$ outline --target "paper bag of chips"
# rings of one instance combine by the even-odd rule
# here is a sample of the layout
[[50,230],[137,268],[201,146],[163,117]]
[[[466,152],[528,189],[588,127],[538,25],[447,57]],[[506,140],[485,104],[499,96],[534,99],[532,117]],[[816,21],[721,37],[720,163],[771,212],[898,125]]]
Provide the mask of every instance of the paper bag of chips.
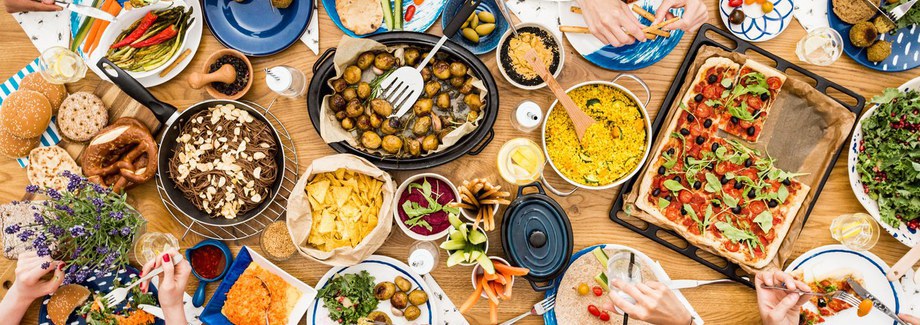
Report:
[[314,160],[296,184],[287,202],[287,224],[294,242],[302,255],[328,265],[345,266],[356,264],[374,253],[383,243],[390,233],[393,215],[391,209],[395,188],[391,176],[364,159],[350,154],[338,154]]

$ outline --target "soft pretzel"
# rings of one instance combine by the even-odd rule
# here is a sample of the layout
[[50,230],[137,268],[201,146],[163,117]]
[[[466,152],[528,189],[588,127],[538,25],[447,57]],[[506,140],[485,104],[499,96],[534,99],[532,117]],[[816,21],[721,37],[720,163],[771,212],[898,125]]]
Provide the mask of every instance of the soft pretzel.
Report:
[[113,124],[100,131],[89,143],[83,153],[82,162],[84,173],[90,181],[107,186],[111,186],[114,191],[120,192],[128,187],[148,181],[155,175],[157,168],[157,162],[156,158],[158,147],[149,130],[140,122],[135,119],[122,117]]

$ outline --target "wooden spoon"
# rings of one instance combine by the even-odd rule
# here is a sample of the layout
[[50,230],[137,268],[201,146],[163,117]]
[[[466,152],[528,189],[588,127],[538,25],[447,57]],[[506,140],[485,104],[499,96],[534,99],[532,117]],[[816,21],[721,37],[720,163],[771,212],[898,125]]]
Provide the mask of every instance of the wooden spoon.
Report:
[[195,89],[199,89],[214,82],[221,82],[227,84],[233,83],[236,79],[237,72],[231,64],[224,64],[217,70],[211,73],[206,74],[197,72],[192,73],[188,78],[188,82],[191,87]]
[[920,260],[920,244],[917,244],[897,262],[893,265],[887,275],[888,281],[896,281],[906,273],[909,268],[910,268]]
[[566,111],[569,117],[572,121],[579,141],[582,140],[588,128],[597,122],[582,110],[578,106],[567,94],[562,87],[548,70],[541,60],[539,60],[535,50],[531,49],[526,53],[524,58],[528,61],[537,74],[546,82],[548,88],[552,91]]

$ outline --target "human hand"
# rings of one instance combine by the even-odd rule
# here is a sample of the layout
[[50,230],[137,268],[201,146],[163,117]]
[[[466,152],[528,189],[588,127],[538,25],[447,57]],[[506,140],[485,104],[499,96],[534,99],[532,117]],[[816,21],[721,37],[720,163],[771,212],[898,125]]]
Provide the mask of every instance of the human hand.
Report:
[[653,25],[674,17],[668,10],[675,8],[684,8],[684,13],[679,20],[666,26],[664,28],[673,30],[678,29],[680,30],[689,31],[697,28],[708,20],[708,11],[706,5],[700,0],[664,0],[656,11],[655,19]]
[[809,301],[810,295],[801,295],[797,293],[774,289],[767,289],[761,288],[762,285],[773,286],[784,286],[789,289],[795,290],[796,289],[807,292],[811,292],[811,289],[804,283],[795,279],[789,274],[779,271],[764,271],[756,274],[755,279],[755,284],[758,301],[758,306],[762,320],[764,325],[797,324],[800,312],[800,307]]
[[[177,251],[170,251],[148,262],[143,268],[142,276],[162,266],[163,271],[159,276],[159,280],[157,289],[158,293],[158,299],[160,306],[163,311],[168,324],[185,324],[185,316],[183,299],[189,276],[191,272],[191,267],[187,261],[183,259],[174,265],[174,259],[182,257]],[[150,279],[140,284],[142,290],[146,292],[149,288]]]
[[[62,284],[64,277],[61,268],[64,262],[54,261],[47,257],[40,257],[34,252],[25,252],[19,255],[15,272],[16,278],[13,284],[9,290],[9,294],[13,295],[18,299],[26,300],[30,302],[37,298],[53,293]],[[54,272],[54,276],[49,280],[43,280],[42,277],[51,272]]]
[[907,314],[898,314],[899,318],[910,325],[920,325],[920,318]]
[[576,0],[582,10],[582,14],[592,34],[602,42],[616,47],[633,44],[637,40],[643,43],[646,39],[644,32],[642,31],[643,27],[625,2],[618,0]]
[[43,0],[39,1],[29,0],[4,0],[5,8],[8,13],[31,11],[59,11],[63,8],[54,3],[54,0]]
[[612,289],[616,288],[626,293],[637,302],[634,304],[621,297],[612,290],[608,293],[613,303],[604,306],[605,309],[615,311],[614,307],[618,308],[628,314],[631,318],[651,323],[664,325],[673,324],[685,325],[691,323],[692,319],[691,314],[677,298],[675,294],[666,285],[653,281],[634,285],[615,279],[611,281]]

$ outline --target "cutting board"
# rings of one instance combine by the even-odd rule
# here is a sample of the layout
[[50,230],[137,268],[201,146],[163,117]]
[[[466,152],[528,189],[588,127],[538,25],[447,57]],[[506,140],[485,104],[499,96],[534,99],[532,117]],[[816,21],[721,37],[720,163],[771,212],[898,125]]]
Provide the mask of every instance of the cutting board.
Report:
[[[109,125],[121,117],[131,117],[138,120],[148,127],[152,134],[156,134],[160,126],[159,122],[153,113],[147,108],[132,98],[122,91],[115,85],[106,81],[100,81],[98,85],[92,90],[88,89],[84,91],[90,91],[100,98],[108,109],[109,117]],[[79,162],[81,153],[86,146],[87,142],[75,142],[65,139],[59,144]]]

